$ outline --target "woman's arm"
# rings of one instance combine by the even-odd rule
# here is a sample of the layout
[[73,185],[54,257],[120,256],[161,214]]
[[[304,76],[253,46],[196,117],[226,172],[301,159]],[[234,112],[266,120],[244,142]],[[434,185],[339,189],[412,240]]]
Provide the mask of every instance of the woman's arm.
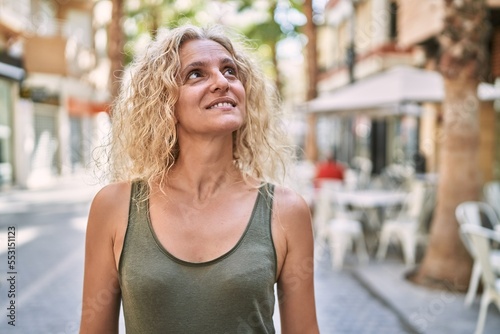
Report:
[[96,195],[92,203],[89,215],[86,235],[84,280],[82,314],[80,328],[80,333],[118,333],[118,325],[121,295],[118,277],[115,240],[119,239],[123,245],[123,240],[118,232],[122,229],[126,229],[130,188],[129,183],[107,185]]
[[278,292],[282,333],[286,334],[295,333],[306,334],[314,334],[319,333],[316,314],[314,291],[314,276],[313,239],[311,218],[309,208],[305,201],[297,194],[290,190],[278,188],[275,195],[274,217],[284,236],[284,246],[280,249],[285,249],[283,262],[278,279]]

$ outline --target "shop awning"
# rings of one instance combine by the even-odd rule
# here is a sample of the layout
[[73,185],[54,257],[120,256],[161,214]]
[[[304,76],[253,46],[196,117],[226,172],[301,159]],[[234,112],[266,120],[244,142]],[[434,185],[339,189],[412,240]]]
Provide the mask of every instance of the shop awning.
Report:
[[[444,97],[444,91],[443,78],[439,72],[424,70],[408,66],[396,66],[384,72],[376,74],[334,91],[307,102],[305,106],[306,112],[319,113],[369,112],[370,111],[386,113],[405,113],[405,110],[412,110],[413,105],[424,102],[441,102]],[[489,84],[483,83],[478,87],[478,95],[481,100],[489,100],[500,99],[500,90]]]

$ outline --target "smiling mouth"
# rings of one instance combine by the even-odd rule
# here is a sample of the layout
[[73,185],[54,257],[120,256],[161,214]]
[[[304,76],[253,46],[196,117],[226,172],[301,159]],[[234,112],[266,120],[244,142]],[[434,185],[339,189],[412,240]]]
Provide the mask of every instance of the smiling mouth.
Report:
[[208,109],[220,108],[224,108],[235,107],[235,104],[227,102],[219,102],[209,107]]

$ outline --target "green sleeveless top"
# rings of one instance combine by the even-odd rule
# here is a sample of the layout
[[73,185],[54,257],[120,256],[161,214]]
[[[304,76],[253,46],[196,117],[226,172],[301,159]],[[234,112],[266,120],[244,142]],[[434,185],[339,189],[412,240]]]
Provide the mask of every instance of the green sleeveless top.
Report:
[[119,276],[126,330],[127,334],[184,333],[232,334],[237,333],[275,333],[273,317],[275,299],[274,294],[274,285],[276,281],[277,260],[271,232],[272,185],[265,185],[260,188],[250,219],[243,234],[235,246],[225,254],[211,261],[200,263],[187,262],[177,258],[168,252],[159,242],[152,227],[149,214],[149,201],[137,201],[138,188],[147,185],[142,182],[133,182],[128,224],[119,265]]

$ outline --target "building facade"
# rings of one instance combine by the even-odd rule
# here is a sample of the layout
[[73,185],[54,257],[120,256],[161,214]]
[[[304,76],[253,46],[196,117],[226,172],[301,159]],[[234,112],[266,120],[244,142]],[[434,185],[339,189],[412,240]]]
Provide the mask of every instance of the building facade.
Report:
[[[109,97],[106,90],[107,78],[105,57],[96,47],[96,33],[100,28],[94,15],[96,4],[90,0],[69,0],[64,2],[51,0],[0,0],[0,54],[6,57],[0,59],[0,189],[12,186],[37,187],[52,183],[60,177],[81,171],[91,164],[91,149],[95,147],[99,124],[96,116],[105,110]],[[12,59],[8,65],[17,69],[18,76],[1,72],[6,63],[5,59]]]
[[[347,86],[351,86],[396,66],[415,66],[418,61],[417,56],[411,47],[401,48],[397,42],[398,7],[396,1],[384,0],[336,0],[327,2],[325,14],[325,24],[319,28],[318,44],[320,76],[318,88],[320,98],[340,91]],[[387,165],[396,161],[401,162],[410,159],[417,149],[415,145],[416,116],[402,114],[399,110],[395,112],[383,109],[334,110],[318,113],[318,144],[320,153],[334,149],[339,159],[348,165],[356,155],[372,159],[375,174],[379,172]],[[396,137],[406,138],[406,141],[392,141]],[[336,131],[328,131],[333,127]]]
[[[325,22],[319,29],[318,43],[320,78],[318,85],[320,103],[311,103],[308,112],[314,112],[318,114],[317,135],[319,150],[323,152],[334,149],[339,159],[348,165],[356,155],[372,159],[374,173],[380,173],[390,164],[410,165],[422,172],[433,173],[437,171],[440,127],[442,119],[440,107],[441,97],[432,92],[444,89],[435,79],[435,60],[432,56],[432,48],[437,46],[436,37],[441,32],[444,9],[444,2],[427,0],[331,0],[326,5]],[[484,181],[500,177],[498,173],[500,148],[499,144],[498,115],[494,108],[496,99],[500,97],[493,83],[499,74],[493,70],[489,85],[480,88],[487,88],[478,93],[482,101],[480,114],[481,130],[481,166]],[[500,1],[489,1],[494,32],[491,39],[492,69],[500,68],[500,53],[496,51],[498,35],[497,28],[497,9]],[[434,89],[417,91],[430,85],[437,85]],[[349,96],[350,105],[340,105]],[[412,80],[421,84],[412,86],[407,83]],[[492,89],[494,94],[487,94]]]
[[[425,61],[424,66],[435,70],[435,57],[437,38],[443,29],[444,1],[433,1],[399,0],[400,20],[398,24],[399,34],[398,43],[403,46],[413,45],[418,47],[428,56]],[[481,101],[479,116],[480,132],[480,165],[482,177],[485,182],[492,180],[500,180],[500,107],[497,93],[493,92],[492,96],[482,96],[481,92],[477,92]],[[488,46],[490,65],[490,74],[486,79],[497,92],[500,86],[500,0],[486,0],[489,11],[491,30]],[[438,135],[442,117],[438,106],[429,108],[427,112],[427,135],[428,141],[421,143],[429,152],[429,156],[437,163],[436,155],[439,148],[435,139]]]

